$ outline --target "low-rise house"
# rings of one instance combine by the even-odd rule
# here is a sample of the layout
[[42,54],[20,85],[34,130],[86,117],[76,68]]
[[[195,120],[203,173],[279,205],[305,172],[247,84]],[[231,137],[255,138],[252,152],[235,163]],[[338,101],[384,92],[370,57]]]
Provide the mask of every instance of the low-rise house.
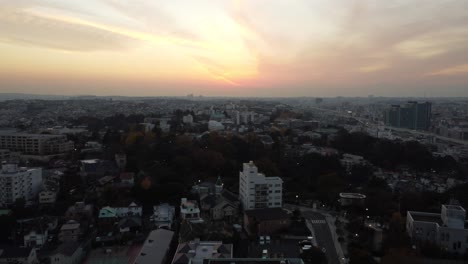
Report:
[[136,233],[140,231],[142,226],[142,219],[139,217],[126,217],[119,220],[118,225],[120,233],[125,233],[129,232]]
[[166,263],[167,258],[171,243],[174,237],[174,232],[169,230],[159,229],[152,231],[148,236],[139,254],[133,263],[136,264],[161,264]]
[[117,218],[117,213],[116,209],[108,206],[105,206],[107,207],[103,207],[99,212],[99,214],[98,218],[101,219],[107,219],[111,218],[113,219]]
[[233,254],[233,244],[225,244],[221,241],[201,241],[197,239],[184,243],[180,243],[177,248],[176,252],[172,261],[172,264],[203,264],[205,259],[220,258],[232,258]]
[[137,205],[137,204],[133,202],[127,207],[116,207],[114,208],[117,216],[118,217],[136,216],[140,216],[141,218],[142,212],[142,207]]
[[4,248],[0,248],[0,264],[35,264],[39,263],[37,256],[36,251],[33,247],[2,247]]
[[83,202],[77,202],[72,206],[70,206],[67,210],[65,214],[65,217],[70,220],[73,220],[80,221],[85,218],[88,219],[92,219],[93,217],[93,206],[90,204],[86,204]]
[[73,220],[70,220],[60,228],[59,239],[62,242],[77,242],[80,238],[82,234],[82,232],[80,228],[80,223],[77,222]]
[[164,228],[171,229],[174,218],[175,212],[175,207],[168,204],[161,204],[158,206],[154,206],[153,209],[153,214],[154,215],[150,216],[150,221],[152,221],[156,227],[157,228]]
[[266,208],[264,209],[260,209],[248,210],[244,211],[244,228],[246,232],[250,235],[271,235],[279,232],[284,230],[288,228],[291,222],[290,217],[283,209],[279,208]]
[[81,264],[85,256],[85,252],[81,244],[77,242],[65,242],[67,243],[63,243],[49,256],[50,262],[52,264]]
[[98,223],[100,231],[100,232],[107,233],[112,231],[114,227],[115,224],[118,223],[118,218],[117,213],[115,209],[108,206],[102,208],[99,212],[98,219]]
[[85,180],[94,180],[98,178],[102,177],[106,175],[114,175],[118,173],[118,169],[115,163],[111,161],[105,160],[94,159],[91,159],[87,160],[81,160],[80,173],[81,177]]
[[201,209],[204,212],[209,215],[212,220],[220,220],[231,221],[235,219],[238,215],[239,211],[240,203],[237,196],[231,192],[223,188],[224,184],[222,182],[220,176],[215,183],[207,182],[196,185],[192,188],[192,192],[198,193],[200,201]]
[[17,221],[19,228],[18,230],[23,237],[24,245],[26,247],[34,247],[39,248],[46,244],[50,236],[50,233],[55,230],[58,226],[58,219],[55,217],[51,217],[45,216],[36,218],[20,220]]
[[203,221],[200,216],[200,209],[198,205],[197,201],[191,200],[187,200],[187,198],[182,198],[181,201],[180,209],[180,213],[181,219],[185,220],[194,221]]

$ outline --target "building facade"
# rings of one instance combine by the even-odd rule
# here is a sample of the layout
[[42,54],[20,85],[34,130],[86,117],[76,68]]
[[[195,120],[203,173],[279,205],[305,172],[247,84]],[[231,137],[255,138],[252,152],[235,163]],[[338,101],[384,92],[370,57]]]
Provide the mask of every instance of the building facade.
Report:
[[24,199],[27,201],[31,200],[37,197],[42,188],[42,169],[38,168],[28,168],[22,167],[18,168],[17,164],[3,164],[2,169],[0,173],[0,205],[7,205],[12,204],[18,199]]
[[407,103],[402,105],[393,105],[385,110],[384,117],[384,121],[387,126],[417,130],[429,130],[431,123],[431,116],[432,104],[429,102],[425,102],[421,103],[419,102],[411,101]]
[[0,132],[0,149],[8,149],[12,151],[18,151],[24,154],[33,155],[47,155],[63,153],[70,151],[74,149],[74,145],[72,141],[68,141],[66,135],[58,135],[36,134],[19,133],[8,131]]
[[434,213],[418,212],[414,211],[408,211],[406,226],[407,232],[414,244],[421,244],[425,242],[433,243],[438,245],[443,249],[450,252],[457,252],[463,254],[468,250],[468,229],[465,229],[465,222],[466,212],[464,208],[456,204],[452,203],[447,205],[442,205],[441,212],[440,214]]
[[180,211],[180,215],[181,219],[185,220],[194,221],[199,221],[201,220],[200,213],[200,209],[198,205],[197,201],[191,200],[187,200],[187,198],[182,198],[181,200]]
[[282,186],[283,182],[280,177],[267,177],[263,174],[258,172],[258,169],[251,160],[249,163],[243,163],[243,170],[239,174],[239,198],[244,210],[263,208],[282,208]]

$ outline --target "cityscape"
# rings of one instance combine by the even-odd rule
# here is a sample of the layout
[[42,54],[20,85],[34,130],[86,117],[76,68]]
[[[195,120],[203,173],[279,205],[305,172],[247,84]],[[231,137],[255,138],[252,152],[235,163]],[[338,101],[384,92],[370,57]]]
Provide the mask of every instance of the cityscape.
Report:
[[449,264],[468,263],[468,51],[468,1],[438,1],[416,0],[396,1],[263,0],[137,1],[97,0],[68,1],[52,0],[0,1],[0,264],[376,264]]
[[416,263],[426,259],[464,261],[468,245],[466,224],[468,145],[468,100],[434,98],[430,100],[369,97],[357,98],[285,98],[281,99],[215,98],[188,95],[174,98],[74,97],[63,99],[8,99],[1,103],[0,151],[2,160],[0,178],[2,235],[2,261],[25,263],[222,263],[266,262],[291,263],[393,263],[398,260]]

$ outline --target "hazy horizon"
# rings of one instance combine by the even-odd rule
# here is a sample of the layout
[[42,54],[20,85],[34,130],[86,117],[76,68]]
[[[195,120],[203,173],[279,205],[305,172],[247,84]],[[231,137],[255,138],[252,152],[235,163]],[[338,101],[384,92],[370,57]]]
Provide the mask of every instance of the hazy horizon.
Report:
[[217,97],[365,97],[369,95],[388,97],[465,97],[468,93],[468,2],[455,0],[433,1],[422,0],[390,1],[364,0],[349,1],[265,0],[135,1],[97,0],[91,1],[21,0],[17,1],[2,1],[0,7],[0,92],[58,95],[137,96],[183,96],[190,94]]

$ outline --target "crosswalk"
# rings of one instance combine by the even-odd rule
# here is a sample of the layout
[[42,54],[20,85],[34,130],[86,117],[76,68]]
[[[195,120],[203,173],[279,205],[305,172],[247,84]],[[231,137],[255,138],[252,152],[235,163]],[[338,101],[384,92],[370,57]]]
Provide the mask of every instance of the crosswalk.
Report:
[[311,220],[309,221],[313,224],[326,224],[326,221],[324,220]]

